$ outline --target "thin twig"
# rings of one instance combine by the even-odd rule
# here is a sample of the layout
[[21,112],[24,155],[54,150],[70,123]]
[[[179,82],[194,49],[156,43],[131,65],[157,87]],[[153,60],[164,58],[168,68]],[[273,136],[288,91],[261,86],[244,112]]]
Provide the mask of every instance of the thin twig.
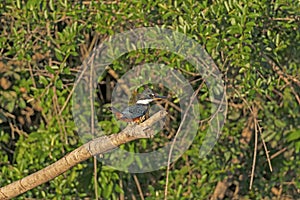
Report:
[[138,179],[136,175],[134,173],[133,177],[136,185],[139,192],[139,193],[141,200],[144,200],[144,197],[143,192]]
[[[94,139],[95,137],[95,118],[94,113],[95,115],[94,102],[94,89],[93,85],[94,81],[94,59],[92,59],[90,65],[89,82],[89,92],[90,108],[91,112],[90,115],[91,122],[90,126],[91,128],[91,132],[93,136]],[[98,188],[97,171],[97,161],[95,155],[94,158],[94,163],[93,161],[94,169],[94,185],[95,199],[98,199]]]
[[274,154],[270,157],[271,160],[276,157],[288,149],[285,147],[284,148],[280,150]]
[[94,185],[95,195],[95,199],[99,199],[98,194],[98,186],[97,182],[98,184],[97,175],[97,159],[95,155],[93,158],[94,172]]
[[[283,72],[279,66],[277,66],[275,62],[270,58],[266,55],[262,54],[262,55],[272,67],[273,68],[273,72],[274,70],[282,80],[288,85],[290,85],[291,92],[293,93],[299,105],[300,105],[300,98],[296,91],[295,90],[292,84],[291,82],[290,84],[289,77],[292,81],[295,79],[291,79],[291,77],[287,75]],[[297,80],[296,83],[299,83]],[[288,76],[289,78],[285,77]]]
[[116,71],[111,68],[112,67],[107,66],[106,69],[109,74],[115,79],[116,79],[120,87],[129,97],[131,93],[130,90],[131,89],[129,89],[127,84],[125,84],[124,80],[119,78],[119,76],[116,72]]
[[[255,122],[254,126],[255,124],[255,139],[254,150],[253,161],[252,166],[252,170],[250,180],[250,184],[249,188],[251,191],[253,182],[255,170],[256,161],[257,151],[258,134],[257,128],[257,124]],[[256,121],[256,118],[253,119]]]
[[[256,161],[256,157],[257,153],[256,154],[257,148],[257,135],[258,129],[260,134],[260,135],[262,139],[263,144],[266,155],[270,170],[272,173],[272,167],[270,159],[268,150],[263,137],[262,135],[262,131],[256,118],[257,118],[257,112],[254,112],[254,108],[253,110],[245,99],[241,97],[240,93],[234,88],[234,89],[245,103],[252,114],[254,120],[255,132],[255,145],[254,154],[253,163],[254,165]],[[253,188],[252,187],[254,176],[255,165],[254,167],[252,164],[252,171],[251,176],[249,189]]]
[[272,165],[270,159],[269,154],[265,141],[263,137],[261,128],[257,120],[254,121],[257,122],[257,126],[261,137],[264,148],[266,155],[270,171],[272,172],[273,171],[272,169]]
[[[122,178],[120,178],[119,181],[120,188],[124,191],[123,182]],[[119,196],[119,200],[125,200],[124,193],[121,192]],[[118,175],[121,176],[121,174]]]

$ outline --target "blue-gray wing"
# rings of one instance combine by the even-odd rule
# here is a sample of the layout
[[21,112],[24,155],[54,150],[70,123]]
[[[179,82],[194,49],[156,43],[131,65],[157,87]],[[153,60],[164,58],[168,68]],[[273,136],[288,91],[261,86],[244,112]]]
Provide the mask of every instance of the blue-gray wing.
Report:
[[148,106],[146,105],[134,105],[129,107],[124,110],[123,110],[122,114],[125,116],[123,118],[133,119],[136,118],[143,116],[147,113],[148,109]]

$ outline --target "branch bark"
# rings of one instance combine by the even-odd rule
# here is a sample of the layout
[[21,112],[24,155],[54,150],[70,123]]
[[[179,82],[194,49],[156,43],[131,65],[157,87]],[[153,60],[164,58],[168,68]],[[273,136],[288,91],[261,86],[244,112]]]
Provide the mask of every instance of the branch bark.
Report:
[[125,143],[135,140],[143,138],[149,138],[153,137],[154,133],[151,128],[155,123],[159,121],[167,115],[166,111],[162,110],[153,115],[153,116],[144,122],[138,125],[129,125],[123,130],[119,133],[108,136],[103,136],[95,139],[79,147],[68,154],[56,162],[47,167],[36,172],[10,184],[1,188],[0,189],[0,199],[9,199],[17,196],[42,184],[51,180],[65,172],[77,164],[84,161],[93,156],[105,153]]

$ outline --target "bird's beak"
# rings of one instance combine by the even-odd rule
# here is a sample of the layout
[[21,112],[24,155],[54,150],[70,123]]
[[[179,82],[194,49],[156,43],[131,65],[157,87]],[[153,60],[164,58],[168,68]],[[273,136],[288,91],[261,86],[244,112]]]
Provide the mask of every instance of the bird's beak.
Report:
[[153,99],[156,100],[166,99],[168,97],[165,96],[155,95]]

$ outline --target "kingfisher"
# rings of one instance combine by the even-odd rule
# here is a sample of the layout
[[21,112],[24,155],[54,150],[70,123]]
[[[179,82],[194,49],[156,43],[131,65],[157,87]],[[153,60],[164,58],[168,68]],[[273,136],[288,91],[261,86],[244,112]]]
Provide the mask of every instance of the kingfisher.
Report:
[[124,109],[122,112],[117,109],[113,107],[111,107],[112,112],[115,114],[117,119],[122,121],[129,122],[140,123],[144,121],[148,118],[149,118],[148,114],[150,107],[150,103],[157,100],[165,99],[167,97],[163,96],[160,96],[154,93],[149,89],[146,89],[138,98],[138,99],[135,104]]

